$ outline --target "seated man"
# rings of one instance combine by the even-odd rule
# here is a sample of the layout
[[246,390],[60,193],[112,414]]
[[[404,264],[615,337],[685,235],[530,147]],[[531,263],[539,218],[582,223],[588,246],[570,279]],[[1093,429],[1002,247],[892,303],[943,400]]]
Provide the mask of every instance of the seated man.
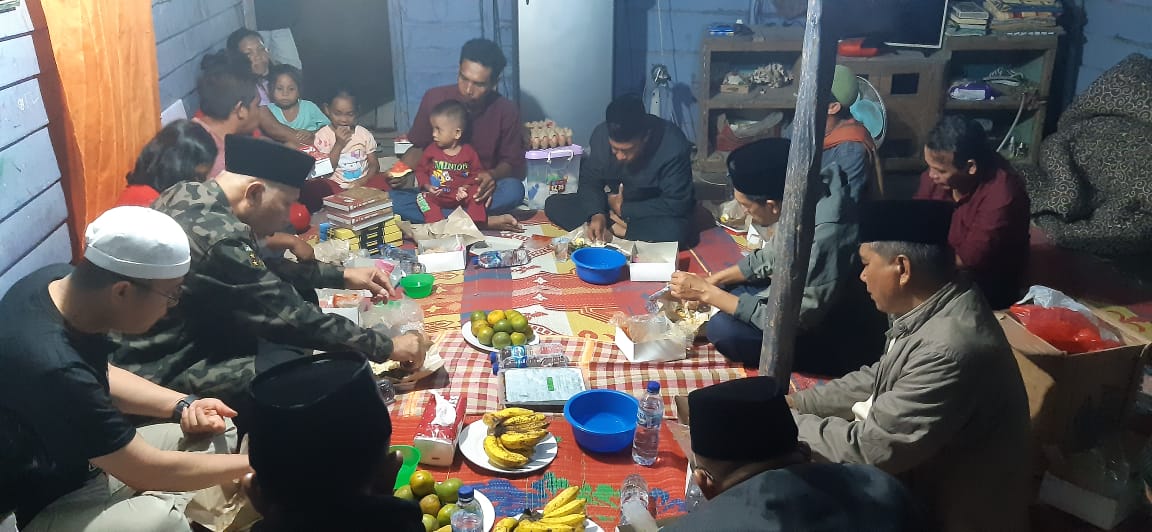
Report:
[[[488,39],[472,39],[463,45],[460,57],[457,84],[432,88],[425,93],[408,134],[412,147],[401,158],[411,168],[416,168],[423,154],[423,150],[433,142],[430,114],[433,109],[445,100],[454,99],[464,103],[469,113],[470,128],[463,142],[475,148],[484,171],[477,173],[478,184],[473,197],[476,202],[487,206],[488,217],[487,228],[501,230],[523,230],[516,219],[509,214],[523,202],[525,192],[522,180],[525,174],[524,143],[519,111],[516,104],[495,91],[507,61],[499,47]],[[424,224],[424,217],[417,204],[418,190],[410,174],[401,180],[394,180],[390,183],[394,212],[405,220]]]
[[606,111],[606,121],[595,128],[590,139],[590,152],[583,160],[576,194],[550,196],[545,203],[545,211],[550,221],[569,231],[587,223],[588,239],[606,241],[615,236],[632,240],[656,242],[679,242],[681,250],[693,247],[700,241],[693,215],[696,206],[691,169],[691,147],[681,130],[672,123],[646,113],[638,96],[625,95],[611,102]]
[[[824,167],[835,163],[846,175],[852,199],[857,202],[863,199],[879,199],[872,192],[879,192],[876,179],[880,171],[878,164],[879,159],[873,138],[865,124],[858,120],[853,112],[853,107],[860,99],[859,83],[853,71],[846,66],[836,65],[832,89],[832,98],[828,108],[821,163]],[[862,118],[871,119],[871,117],[861,114]]]
[[[819,374],[839,376],[874,362],[882,351],[886,319],[874,307],[855,278],[860,267],[857,254],[857,203],[852,200],[847,176],[834,164],[825,168],[823,174],[823,192],[816,208],[815,231],[800,312],[800,329],[796,341],[794,370]],[[671,282],[672,295],[686,301],[699,301],[720,309],[707,324],[707,337],[726,358],[753,366],[758,365],[775,261],[773,245],[771,241],[761,249],[753,251],[736,265],[704,278],[685,272],[674,272]],[[731,152],[728,161],[729,176],[733,183],[736,199],[758,224],[768,226],[780,218],[790,143],[785,138],[763,139]]]
[[866,204],[861,217],[859,250],[864,266],[861,278],[879,309],[894,318],[887,350],[877,363],[829,383],[789,395],[801,439],[813,452],[832,462],[871,464],[902,479],[932,519],[929,530],[1027,530],[1031,488],[1029,411],[1027,398],[1017,363],[999,324],[980,292],[956,277],[953,254],[947,245],[952,208],[945,202],[905,200]]
[[249,451],[254,474],[245,477],[242,484],[250,500],[265,519],[255,527],[260,532],[305,532],[336,529],[343,532],[424,531],[420,509],[413,502],[397,499],[391,494],[403,458],[389,450],[392,428],[389,414],[365,359],[353,353],[335,353],[295,360],[279,365],[257,377],[251,384],[252,414]]
[[202,72],[197,81],[197,93],[200,99],[200,114],[191,120],[202,126],[212,137],[217,147],[215,160],[205,177],[213,178],[225,169],[225,136],[234,134],[249,135],[259,126],[259,99],[254,78],[244,65],[238,65],[227,52],[221,51],[203,57],[201,61]]
[[[896,479],[869,465],[811,464],[807,447],[797,441],[797,430],[784,396],[776,392],[775,382],[769,377],[752,377],[729,381],[692,391],[688,396],[691,444],[696,464],[693,478],[708,501],[663,530],[670,531],[831,531],[868,530],[895,532],[914,529],[914,514],[910,496]],[[741,422],[733,422],[733,412],[740,412]]]
[[112,356],[117,363],[159,384],[173,386],[203,395],[223,397],[243,412],[246,386],[255,374],[277,363],[315,350],[355,350],[378,362],[392,358],[412,368],[421,366],[428,344],[416,333],[391,338],[373,329],[363,328],[343,317],[323,313],[319,307],[303,299],[300,292],[322,287],[365,289],[380,297],[395,295],[386,275],[374,268],[341,268],[313,261],[262,260],[257,253],[259,239],[287,226],[289,207],[297,198],[300,186],[315,163],[311,157],[293,149],[258,139],[232,135],[226,138],[226,171],[207,183],[180,183],[162,194],[153,207],[172,216],[184,228],[192,246],[192,265],[184,284],[185,294],[171,314],[142,336],[122,338],[123,346]]
[[[144,207],[120,207],[105,212],[86,228],[84,256],[75,268],[66,264],[46,266],[15,283],[0,303],[0,408],[0,514],[14,506],[21,531],[73,530],[98,531],[148,530],[191,530],[182,512],[196,490],[238,479],[250,471],[247,457],[228,454],[235,444],[235,429],[228,420],[236,413],[220,400],[199,398],[158,386],[109,363],[109,332],[142,333],[155,323],[180,297],[181,280],[189,268],[189,243],[181,227],[166,215]],[[126,416],[140,416],[168,421],[136,429]]]
[[955,251],[957,267],[969,274],[984,294],[993,309],[1005,309],[1022,297],[1028,264],[1030,235],[1030,202],[1023,180],[1015,173],[1010,164],[988,145],[986,131],[978,124],[962,117],[944,117],[931,132],[924,149],[925,159],[929,167],[923,174],[915,198],[947,201],[956,204],[948,241]]

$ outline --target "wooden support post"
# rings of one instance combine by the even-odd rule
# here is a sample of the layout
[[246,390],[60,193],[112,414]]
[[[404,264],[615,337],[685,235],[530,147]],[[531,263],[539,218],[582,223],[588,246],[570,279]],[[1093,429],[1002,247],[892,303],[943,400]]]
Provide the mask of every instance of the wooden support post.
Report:
[[829,0],[808,0],[807,20],[804,38],[801,70],[795,77],[798,81],[798,95],[781,217],[778,223],[771,251],[775,257],[766,323],[762,325],[764,331],[759,369],[761,374],[773,376],[781,392],[786,393],[789,386],[798,316],[806,279],[814,231],[814,219],[819,189],[823,140],[838,43],[836,25],[824,8]]

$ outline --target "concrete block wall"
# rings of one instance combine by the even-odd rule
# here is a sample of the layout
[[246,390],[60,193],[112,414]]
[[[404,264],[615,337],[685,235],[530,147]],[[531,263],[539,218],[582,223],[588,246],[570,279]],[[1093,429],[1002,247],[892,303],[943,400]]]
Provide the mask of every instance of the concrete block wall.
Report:
[[152,0],[153,20],[156,37],[161,109],[165,109],[178,99],[182,99],[188,116],[194,114],[199,106],[195,88],[201,58],[206,54],[223,48],[227,37],[231,32],[243,26],[244,19],[241,0]]

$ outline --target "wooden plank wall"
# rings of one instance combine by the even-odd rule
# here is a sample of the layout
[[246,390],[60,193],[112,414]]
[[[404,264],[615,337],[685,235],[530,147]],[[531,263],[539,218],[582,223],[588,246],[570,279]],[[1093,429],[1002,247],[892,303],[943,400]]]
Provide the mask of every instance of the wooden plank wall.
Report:
[[165,109],[175,101],[182,99],[188,116],[192,116],[200,106],[195,90],[201,58],[206,54],[223,48],[227,37],[231,32],[243,26],[242,0],[152,0],[153,20],[156,38],[161,109]]
[[1152,32],[1148,29],[1152,21],[1152,0],[1089,0],[1083,2],[1087,20],[1084,37],[1085,40],[1076,93],[1082,92],[1103,73],[1133,53],[1140,53],[1152,57]]
[[66,223],[68,215],[60,180],[61,174],[47,130],[48,120],[39,84],[40,71],[33,44],[34,27],[28,14],[25,1],[15,10],[0,14],[0,296],[20,278],[44,265],[71,261],[71,242]]

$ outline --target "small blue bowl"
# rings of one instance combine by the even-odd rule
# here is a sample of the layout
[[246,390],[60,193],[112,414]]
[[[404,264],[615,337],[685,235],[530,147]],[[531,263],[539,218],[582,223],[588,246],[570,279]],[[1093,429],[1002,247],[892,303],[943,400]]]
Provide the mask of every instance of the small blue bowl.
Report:
[[603,389],[594,389],[580,392],[569,399],[564,408],[564,417],[572,427],[576,441],[583,448],[591,452],[606,453],[618,452],[632,445],[637,420],[638,402],[634,397],[620,391]]
[[620,278],[627,261],[626,257],[620,252],[609,248],[590,247],[577,250],[570,256],[576,267],[576,273],[580,279],[591,284],[604,285],[609,285],[617,282]]

